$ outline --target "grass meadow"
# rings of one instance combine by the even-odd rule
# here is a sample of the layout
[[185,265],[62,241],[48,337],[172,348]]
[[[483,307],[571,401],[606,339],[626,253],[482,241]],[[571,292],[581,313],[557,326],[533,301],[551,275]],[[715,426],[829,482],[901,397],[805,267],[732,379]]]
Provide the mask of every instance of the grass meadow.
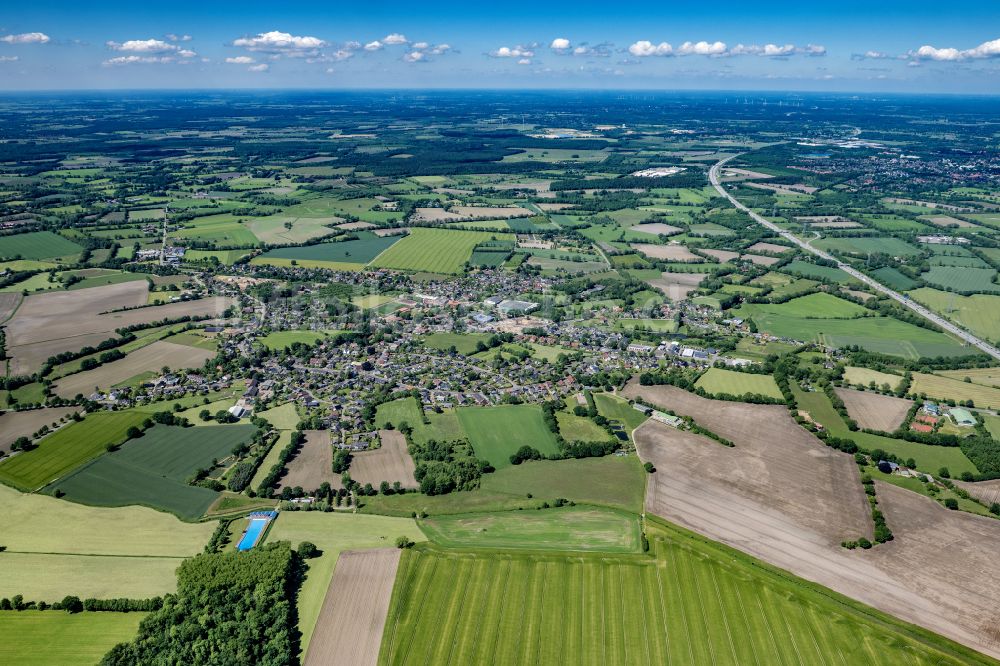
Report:
[[752,374],[739,372],[714,367],[709,369],[696,381],[696,386],[701,388],[710,394],[728,394],[738,396],[749,394],[757,394],[779,399],[783,397],[775,381],[771,375]]
[[379,664],[402,664],[610,664],[936,664],[987,663],[975,653],[775,569],[738,552],[672,527],[651,528],[652,555],[621,556],[577,554],[570,556],[538,553],[448,552],[422,546],[403,553],[385,629]]
[[74,255],[78,255],[84,249],[79,245],[51,231],[37,231],[20,234],[16,234],[0,237],[0,259],[12,259],[17,258],[31,260],[36,260]]
[[465,407],[457,410],[459,420],[475,451],[477,457],[488,461],[498,470],[510,465],[509,457],[521,447],[527,445],[536,449],[544,455],[558,453],[558,447],[553,435],[546,426],[542,418],[541,408],[536,405],[502,405],[487,407]]
[[145,613],[92,612],[72,614],[55,611],[0,611],[0,634],[5,638],[0,644],[0,663],[15,664],[19,666],[49,666],[56,663],[62,666],[88,666],[98,662],[115,644],[129,640],[134,636]]
[[465,263],[470,259],[474,247],[481,242],[493,239],[498,240],[513,240],[513,234],[422,228],[412,228],[411,233],[378,256],[372,263],[373,267],[427,272],[445,274],[456,274],[461,272]]

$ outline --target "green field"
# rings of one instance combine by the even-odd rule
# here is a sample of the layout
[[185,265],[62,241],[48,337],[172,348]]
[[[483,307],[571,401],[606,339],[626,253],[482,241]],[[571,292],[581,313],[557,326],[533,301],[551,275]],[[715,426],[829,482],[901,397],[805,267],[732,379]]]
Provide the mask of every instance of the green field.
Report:
[[490,336],[486,334],[470,333],[450,333],[441,332],[429,334],[421,338],[424,345],[431,348],[445,351],[449,350],[453,345],[459,353],[465,355],[470,355],[476,352],[478,343],[487,341]]
[[294,402],[289,402],[257,413],[256,415],[268,421],[276,428],[280,430],[293,430],[300,420]]
[[240,222],[238,217],[228,212],[195,218],[188,221],[183,229],[171,233],[179,238],[190,238],[222,245],[239,246],[253,246],[259,244],[259,239],[245,226]]
[[289,541],[294,549],[305,540],[313,543],[323,552],[320,557],[308,561],[308,570],[298,597],[299,628],[302,633],[301,648],[304,654],[312,635],[339,555],[344,550],[393,547],[396,537],[406,536],[417,543],[426,539],[413,519],[338,513],[302,512],[283,512],[270,529],[266,538],[268,542]]
[[400,236],[379,237],[369,231],[354,232],[358,239],[345,241],[322,243],[298,247],[287,247],[270,250],[256,258],[265,261],[272,258],[302,261],[308,261],[367,264],[385,250],[400,240]]
[[619,421],[630,437],[633,430],[644,422],[648,417],[634,408],[625,399],[606,393],[595,393],[594,398],[599,413],[612,421]]
[[743,554],[670,526],[650,531],[654,556],[540,555],[521,556],[483,552],[455,553],[422,546],[404,553],[397,576],[379,659],[380,664],[617,664],[956,664],[988,661],[969,650],[766,565]]
[[906,290],[911,289],[918,283],[893,267],[884,267],[870,272],[872,276],[879,281],[896,290]]
[[424,412],[415,398],[408,397],[381,404],[377,409],[375,422],[377,427],[382,428],[389,423],[396,427],[405,422],[413,428],[412,438],[419,443],[423,443],[431,439],[442,441],[450,441],[467,437],[454,409],[445,410],[441,413],[427,413],[426,417],[430,423],[423,423]]
[[884,384],[888,384],[892,390],[896,389],[902,380],[901,376],[860,367],[850,367],[845,367],[844,378],[848,383],[865,386],[869,386],[871,382],[875,382],[876,386],[880,387]]
[[929,288],[922,288],[907,292],[911,298],[968,329],[973,333],[992,341],[1000,341],[1000,296],[995,295],[977,294],[966,296],[941,291]]
[[559,450],[553,435],[543,422],[541,408],[536,405],[501,405],[488,407],[464,407],[457,410],[459,420],[471,443],[478,458],[489,461],[496,469],[501,469],[510,465],[509,457],[525,444],[536,449],[544,455],[557,454]]
[[921,251],[917,248],[903,241],[893,237],[828,237],[816,241],[812,244],[821,249],[829,251],[837,251],[850,254],[865,255],[869,253],[883,253],[892,256],[906,257],[918,255]]
[[609,441],[613,435],[590,419],[565,412],[556,412],[560,433],[566,441]]
[[510,550],[527,550],[592,551],[626,553],[640,551],[640,527],[636,515],[597,507],[566,507],[527,512],[461,514],[427,518],[419,524],[431,541],[443,546],[455,548],[492,548]]
[[51,231],[38,231],[0,237],[0,259],[20,259],[35,260],[79,255],[84,250],[81,246]]
[[962,293],[978,292],[983,293],[1000,293],[1000,285],[994,281],[998,272],[992,268],[980,268],[957,266],[933,266],[920,276],[928,283]]
[[194,261],[199,261],[209,259],[213,257],[219,260],[220,263],[228,265],[232,264],[248,254],[248,250],[187,250],[184,256],[185,260]]
[[794,275],[798,275],[809,278],[816,278],[823,279],[837,283],[844,284],[855,281],[848,274],[837,268],[822,266],[800,260],[795,260],[785,266],[780,270]]
[[973,400],[976,407],[996,409],[1000,407],[1000,390],[996,387],[964,382],[964,380],[917,372],[913,374],[913,380],[909,392],[916,395],[925,394],[931,399],[944,400],[951,399],[957,401]]
[[0,557],[0,598],[20,593],[33,600],[57,601],[67,594],[75,594],[81,597],[112,598],[120,597],[143,598],[174,591],[176,583],[174,572],[180,561],[201,551],[216,526],[212,523],[187,524],[170,515],[141,507],[99,508],[80,505],[37,494],[24,494],[0,485],[0,501],[5,509],[2,543],[7,549]]
[[134,636],[145,613],[90,612],[74,614],[56,611],[0,611],[0,633],[4,638],[0,643],[0,663],[13,664],[20,666],[49,666],[56,664],[63,666],[89,666],[100,661],[104,654],[116,644],[130,639]]
[[763,395],[778,399],[782,399],[782,394],[775,381],[771,375],[752,374],[739,372],[714,367],[709,369],[696,381],[696,386],[701,388],[710,394],[727,394],[738,396],[749,394]]
[[372,263],[373,267],[447,274],[456,274],[461,272],[465,263],[469,260],[474,247],[482,242],[490,240],[514,240],[513,234],[422,228],[413,228],[410,234],[377,257]]
[[280,350],[290,346],[296,343],[304,344],[310,346],[314,345],[322,340],[338,335],[339,331],[284,330],[269,333],[257,340],[271,351]]
[[226,458],[236,446],[249,440],[255,430],[254,426],[244,425],[210,426],[191,428],[158,425],[145,433],[143,437],[127,442],[121,449],[100,459],[51,485],[49,491],[63,491],[67,499],[84,504],[103,506],[143,505],[173,513],[184,519],[199,518],[218,496],[217,492],[205,488],[188,485],[186,481],[196,470],[211,467],[213,460]]
[[101,455],[109,444],[119,444],[125,441],[127,429],[139,425],[149,415],[135,411],[119,412],[100,412],[87,416],[83,421],[71,424],[42,439],[37,448],[10,458],[0,464],[0,481],[24,490],[36,490],[58,479],[84,463]]

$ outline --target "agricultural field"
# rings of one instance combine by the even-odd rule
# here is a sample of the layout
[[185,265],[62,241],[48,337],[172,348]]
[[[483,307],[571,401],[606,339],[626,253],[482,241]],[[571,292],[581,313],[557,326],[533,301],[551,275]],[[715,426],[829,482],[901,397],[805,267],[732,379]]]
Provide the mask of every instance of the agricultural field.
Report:
[[306,490],[316,490],[325,482],[329,482],[333,488],[341,488],[341,475],[332,473],[333,451],[329,430],[310,430],[304,432],[306,439],[299,452],[286,464],[285,473],[281,478],[278,489],[300,487]]
[[345,551],[393,547],[396,537],[405,536],[416,543],[427,540],[413,519],[340,513],[304,512],[283,512],[273,524],[266,537],[269,542],[288,541],[295,546],[304,541],[313,542],[322,552],[320,557],[308,560],[308,570],[298,596],[299,629],[302,633],[301,648],[304,655],[308,653],[314,631],[324,629],[317,624],[340,554]]
[[384,632],[379,664],[440,663],[552,663],[581,664],[690,663],[743,664],[767,661],[774,663],[829,663],[833,654],[844,663],[894,664],[904,659],[919,664],[962,664],[967,652],[944,640],[926,641],[924,633],[795,577],[788,577],[748,557],[681,530],[657,524],[651,531],[653,556],[514,556],[487,552],[455,553],[429,548],[404,552]]
[[976,407],[996,409],[1000,407],[1000,388],[972,383],[967,383],[960,379],[918,372],[913,374],[913,379],[909,392],[916,395],[925,395],[930,399],[963,401],[972,400]]
[[992,367],[994,368],[973,368],[954,370],[945,370],[937,371],[935,374],[964,382],[968,377],[969,382],[986,386],[990,386],[1000,388],[1000,368]]
[[457,410],[459,420],[479,459],[487,460],[498,470],[510,465],[509,457],[524,445],[533,447],[544,455],[558,453],[558,448],[553,435],[546,426],[542,418],[541,408],[535,405],[504,405],[489,407],[464,407]]
[[82,251],[83,247],[51,231],[39,231],[20,234],[8,235],[0,237],[0,259],[20,259],[33,260],[67,258],[72,259]]
[[133,638],[145,613],[88,612],[75,614],[55,611],[0,611],[0,633],[5,637],[0,646],[0,662],[22,666],[48,666],[55,663],[64,666],[87,666],[99,662],[106,652],[116,644]]
[[859,385],[867,387],[873,382],[879,387],[887,384],[891,390],[895,390],[899,385],[902,380],[901,376],[860,367],[849,366],[845,368],[844,379],[852,385]]
[[85,417],[82,421],[71,424],[42,439],[36,448],[8,459],[0,464],[0,481],[24,490],[36,490],[61,478],[81,465],[102,455],[109,444],[120,444],[126,441],[128,428],[139,425],[147,418],[147,414],[135,411],[119,412],[99,412]]
[[469,259],[475,246],[484,241],[493,240],[514,240],[512,234],[420,228],[412,228],[411,233],[377,257],[372,263],[372,267],[446,274],[456,274],[461,272],[464,265]]
[[524,514],[517,512],[462,514],[428,518],[420,522],[421,528],[433,543],[453,548],[494,548],[504,550],[551,550],[575,552],[604,552],[621,553],[638,552],[640,547],[640,527],[635,515],[603,508],[575,506],[541,510]]
[[323,267],[329,265],[335,268],[340,265],[353,264],[366,265],[401,239],[400,235],[381,237],[369,232],[355,232],[359,239],[314,244],[300,247],[289,247],[270,250],[252,260],[258,264],[269,263],[271,259],[294,261],[303,266]]
[[73,407],[53,407],[49,408],[19,411],[12,411],[0,413],[0,455],[10,452],[10,446],[14,441],[23,436],[31,438],[34,433],[45,426],[54,429],[62,425],[77,409]]
[[478,343],[487,341],[489,336],[485,334],[464,333],[447,333],[439,332],[427,335],[422,338],[423,344],[431,348],[439,350],[449,350],[452,346],[460,353],[466,355],[470,355],[476,352]]
[[49,491],[62,493],[67,500],[95,506],[118,506],[141,505],[173,513],[182,519],[191,520],[201,517],[219,494],[206,488],[188,485],[187,480],[197,469],[210,468],[213,460],[224,460],[238,445],[248,442],[255,430],[254,426],[236,425],[187,428],[159,425],[146,432],[143,437],[129,441],[118,451],[111,453],[51,485]]
[[844,403],[850,417],[855,420],[860,428],[890,432],[894,431],[900,427],[913,403],[909,400],[874,393],[842,388],[837,388],[836,393]]
[[749,394],[762,395],[777,399],[783,398],[781,392],[772,376],[767,375],[744,373],[712,367],[698,379],[696,385],[710,394],[726,394],[740,396]]
[[929,288],[922,288],[907,292],[911,298],[989,341],[1000,341],[1000,296],[983,294],[963,295],[945,292]]
[[612,436],[603,428],[587,417],[583,417],[564,412],[556,412],[560,434],[568,441],[605,441],[610,440]]
[[964,294],[975,293],[1000,293],[1000,285],[995,280],[998,272],[992,268],[980,268],[960,266],[946,266],[934,265],[928,271],[920,276],[928,283],[949,290]]
[[352,479],[362,484],[370,483],[376,488],[384,481],[391,483],[399,481],[405,489],[418,487],[414,474],[415,465],[409,454],[405,437],[398,430],[379,430],[381,445],[378,449],[353,454],[349,470]]

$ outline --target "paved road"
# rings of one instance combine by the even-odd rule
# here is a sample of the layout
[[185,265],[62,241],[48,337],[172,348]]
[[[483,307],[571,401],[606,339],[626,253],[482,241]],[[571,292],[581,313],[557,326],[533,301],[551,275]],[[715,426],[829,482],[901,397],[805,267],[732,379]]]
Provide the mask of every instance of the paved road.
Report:
[[709,171],[710,182],[719,193],[726,198],[738,209],[747,213],[753,220],[807,251],[824,259],[835,262],[839,268],[861,282],[886,295],[945,330],[996,359],[1000,360],[1000,349],[984,341],[942,317],[913,301],[908,297],[895,291],[829,254],[800,239],[790,232],[783,229],[748,208],[728,192],[719,181],[719,173],[722,166],[735,156],[717,162]]

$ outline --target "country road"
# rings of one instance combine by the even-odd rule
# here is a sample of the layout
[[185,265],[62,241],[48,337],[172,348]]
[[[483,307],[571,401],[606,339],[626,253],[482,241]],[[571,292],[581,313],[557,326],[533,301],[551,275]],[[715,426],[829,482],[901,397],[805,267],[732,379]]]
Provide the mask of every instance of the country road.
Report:
[[804,241],[753,211],[739,201],[726,190],[719,181],[719,173],[722,166],[737,155],[719,161],[709,169],[709,179],[714,188],[736,208],[747,213],[753,220],[805,250],[819,257],[834,262],[843,271],[861,282],[886,295],[945,330],[996,359],[1000,360],[1000,349],[986,342],[903,295],[893,290],[820,249],[813,247],[810,242]]

